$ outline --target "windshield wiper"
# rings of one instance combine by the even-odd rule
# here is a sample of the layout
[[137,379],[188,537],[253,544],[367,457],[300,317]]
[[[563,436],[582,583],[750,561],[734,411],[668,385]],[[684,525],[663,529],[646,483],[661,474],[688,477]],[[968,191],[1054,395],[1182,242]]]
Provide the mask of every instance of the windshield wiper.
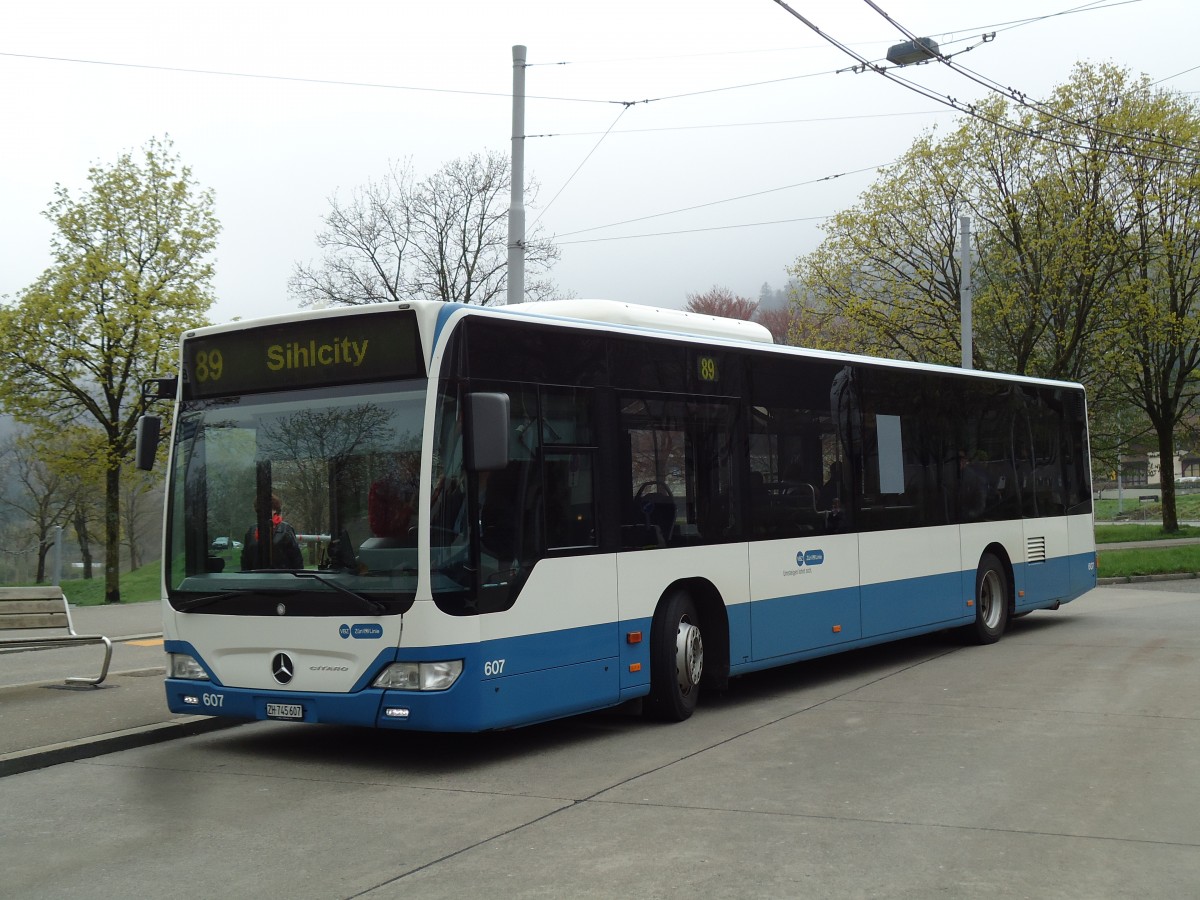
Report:
[[381,615],[386,611],[386,607],[381,603],[348,588],[341,584],[315,572],[304,570],[290,570],[292,575],[298,578],[309,578],[315,580],[332,588],[336,591],[352,598],[358,602],[374,615]]
[[175,611],[186,612],[226,599],[239,596],[250,593],[254,593],[254,591],[245,589],[236,589],[212,595],[193,599],[174,605]]

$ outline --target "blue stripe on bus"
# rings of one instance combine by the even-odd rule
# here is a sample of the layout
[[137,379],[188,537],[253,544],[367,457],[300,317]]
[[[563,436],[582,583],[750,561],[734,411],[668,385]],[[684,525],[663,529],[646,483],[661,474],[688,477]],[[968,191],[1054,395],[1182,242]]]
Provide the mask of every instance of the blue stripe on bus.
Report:
[[1018,590],[1025,590],[1025,597],[1017,596],[1016,609],[1023,610],[1042,608],[1057,602],[1067,602],[1094,588],[1096,584],[1095,553],[1090,551],[1070,556],[1053,558],[1037,563],[1028,563],[1015,567],[1014,576]]
[[869,638],[893,634],[916,626],[945,627],[954,625],[973,618],[975,612],[967,607],[965,598],[973,592],[974,570],[967,572],[942,573],[897,581],[865,585],[861,588],[862,616],[862,637]]
[[1017,609],[1038,607],[1070,593],[1071,573],[1070,559],[1065,558],[1053,558],[1043,562],[1014,565],[1014,579],[1017,583],[1018,590],[1024,589],[1024,596],[1017,596]]
[[433,338],[430,344],[431,348],[436,348],[443,330],[450,318],[461,309],[465,308],[466,304],[456,303],[445,303],[439,308]]
[[813,648],[846,642],[860,637],[860,589],[855,587],[765,599],[750,605],[752,659],[759,660],[780,656],[804,648]]
[[[268,718],[266,711],[268,703],[301,704],[304,722],[364,726],[375,725],[383,692],[376,689],[354,693],[310,693],[231,688],[211,684],[207,682],[167,678],[165,684],[167,705],[172,712],[196,715],[201,714],[260,720]],[[194,698],[196,702],[190,703],[184,698]]]
[[[651,619],[644,618],[443,647],[385,648],[347,694],[225,687],[214,676],[210,682],[167,678],[167,703],[172,712],[265,719],[267,702],[302,705],[305,721],[429,731],[475,731],[522,725],[609,707],[649,693]],[[803,595],[782,596],[728,607],[731,676],[970,623],[975,611],[964,602],[974,582],[974,570]],[[1095,586],[1094,553],[1090,552],[1016,568],[1017,588],[1034,577],[1040,588],[1020,599],[1019,610],[1069,601]],[[392,691],[368,687],[384,665],[397,659],[414,662],[463,659],[464,673],[449,690],[437,692]],[[166,652],[190,654],[213,676],[204,659],[188,641],[166,641]],[[388,708],[406,711],[404,718],[384,715]],[[184,696],[199,698],[197,703],[185,703]]]
[[653,620],[649,617],[625,620],[618,623],[618,647],[622,700],[644,695],[649,690],[650,672],[650,637]]

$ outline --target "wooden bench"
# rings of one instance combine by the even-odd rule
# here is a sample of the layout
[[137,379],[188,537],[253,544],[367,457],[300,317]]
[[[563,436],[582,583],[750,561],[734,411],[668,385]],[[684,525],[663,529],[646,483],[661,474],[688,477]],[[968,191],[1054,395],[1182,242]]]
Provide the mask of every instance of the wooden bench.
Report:
[[[106,678],[112,654],[112,644],[108,636],[78,634],[73,625],[66,596],[60,587],[0,587],[0,649],[29,650],[71,646],[78,644],[103,644],[106,650],[99,675],[95,678],[75,676],[66,678],[66,683],[98,685]],[[47,631],[57,629],[63,633],[31,635],[30,631]]]

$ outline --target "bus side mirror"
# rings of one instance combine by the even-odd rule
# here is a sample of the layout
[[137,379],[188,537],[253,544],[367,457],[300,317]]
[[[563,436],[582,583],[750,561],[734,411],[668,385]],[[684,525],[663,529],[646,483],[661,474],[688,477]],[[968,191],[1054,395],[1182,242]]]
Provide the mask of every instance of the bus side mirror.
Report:
[[509,462],[508,446],[510,398],[505,393],[471,393],[465,397],[466,443],[466,466],[469,471],[495,471],[505,469]]
[[161,420],[158,416],[144,415],[138,419],[136,430],[135,457],[136,467],[141,470],[152,472],[160,438]]
[[144,401],[172,400],[176,398],[178,387],[178,378],[174,377],[148,379],[142,382],[142,397]]

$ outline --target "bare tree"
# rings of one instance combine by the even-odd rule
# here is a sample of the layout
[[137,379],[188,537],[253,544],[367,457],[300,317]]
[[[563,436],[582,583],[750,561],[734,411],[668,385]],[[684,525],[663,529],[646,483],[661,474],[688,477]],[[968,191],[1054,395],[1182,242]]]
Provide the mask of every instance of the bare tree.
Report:
[[[136,471],[123,481],[122,516],[122,535],[128,552],[128,565],[130,571],[140,568],[144,563],[142,548],[147,542],[153,547],[154,538],[162,539],[160,531],[162,500],[162,480],[151,473]],[[86,533],[86,529],[81,537],[81,542]]]
[[83,579],[90,580],[93,576],[92,529],[98,522],[103,533],[105,518],[105,505],[104,486],[105,482],[104,455],[101,450],[103,437],[93,429],[83,424],[59,429],[53,432],[43,429],[36,429],[33,436],[38,440],[39,458],[52,470],[62,477],[67,489],[75,496],[76,502],[70,516],[83,566]]
[[41,584],[46,580],[46,557],[53,544],[52,535],[53,529],[69,520],[76,505],[77,497],[70,488],[69,481],[40,459],[35,442],[26,436],[9,439],[0,450],[0,465],[15,489],[3,497],[2,503],[22,515],[32,528],[38,546],[36,583]]
[[[409,164],[394,164],[386,177],[356,189],[347,203],[331,196],[331,209],[316,240],[324,255],[317,264],[297,264],[288,286],[303,306],[360,305],[390,301],[422,299],[489,305],[504,297],[507,289],[507,210],[512,175],[506,154],[490,152],[453,160],[423,181],[416,182]],[[555,292],[552,283],[542,276],[559,259],[559,249],[536,230],[526,236],[526,296],[532,300],[549,298]],[[527,203],[536,201],[537,183],[526,185]]]

